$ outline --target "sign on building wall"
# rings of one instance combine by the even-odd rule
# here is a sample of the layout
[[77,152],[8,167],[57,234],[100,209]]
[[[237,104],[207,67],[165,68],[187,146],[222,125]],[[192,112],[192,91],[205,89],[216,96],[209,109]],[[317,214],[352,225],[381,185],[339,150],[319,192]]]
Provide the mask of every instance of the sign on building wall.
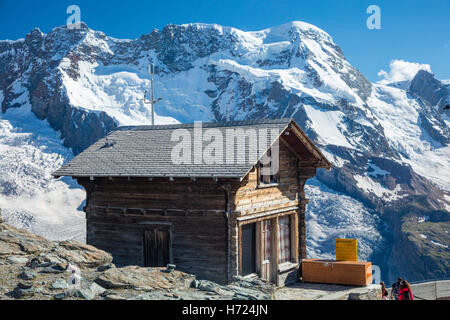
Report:
[[351,261],[357,261],[357,239],[337,239],[335,240],[336,248],[336,260]]

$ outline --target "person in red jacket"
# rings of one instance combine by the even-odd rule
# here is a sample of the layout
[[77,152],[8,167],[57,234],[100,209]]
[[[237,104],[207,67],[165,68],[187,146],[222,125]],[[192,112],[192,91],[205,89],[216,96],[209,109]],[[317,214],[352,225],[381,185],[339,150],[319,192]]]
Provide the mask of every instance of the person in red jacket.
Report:
[[399,291],[399,300],[414,300],[410,285],[406,280],[403,280],[402,283],[401,287]]
[[385,284],[382,280],[380,283],[381,287],[382,291],[381,289],[382,295],[382,300],[387,300],[388,296],[388,290],[387,292]]

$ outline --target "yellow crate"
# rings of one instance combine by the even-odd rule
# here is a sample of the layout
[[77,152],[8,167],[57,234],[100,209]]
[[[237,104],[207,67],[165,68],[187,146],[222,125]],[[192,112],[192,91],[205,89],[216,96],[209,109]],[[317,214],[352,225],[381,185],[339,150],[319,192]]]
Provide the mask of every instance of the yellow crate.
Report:
[[337,239],[335,240],[336,250],[336,260],[341,261],[358,261],[357,256],[357,239]]

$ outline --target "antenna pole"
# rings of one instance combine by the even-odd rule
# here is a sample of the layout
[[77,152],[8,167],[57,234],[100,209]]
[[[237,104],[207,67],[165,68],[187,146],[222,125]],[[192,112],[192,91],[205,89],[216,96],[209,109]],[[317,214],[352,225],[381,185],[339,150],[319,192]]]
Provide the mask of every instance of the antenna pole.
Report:
[[149,71],[151,79],[151,102],[152,120],[152,126],[156,125],[155,124],[154,102],[154,73],[153,66],[151,63],[149,66]]
[[154,66],[153,64],[149,64],[149,69],[151,88],[150,97],[150,101],[147,101],[146,99],[147,91],[145,91],[144,98],[143,100],[145,104],[150,104],[151,106],[152,120],[152,126],[156,125],[155,124],[155,115],[154,108],[155,104],[161,101],[163,99],[161,98],[157,98],[159,99],[155,100],[154,95]]

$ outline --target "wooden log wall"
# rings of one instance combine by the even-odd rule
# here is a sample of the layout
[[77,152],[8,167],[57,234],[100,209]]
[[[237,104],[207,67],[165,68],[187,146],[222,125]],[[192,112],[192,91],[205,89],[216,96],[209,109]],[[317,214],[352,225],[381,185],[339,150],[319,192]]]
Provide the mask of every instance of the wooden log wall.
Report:
[[288,148],[284,143],[279,143],[279,163],[280,183],[275,186],[263,187],[258,186],[258,169],[254,168],[242,182],[240,187],[235,192],[234,210],[240,212],[241,215],[251,215],[278,209],[289,207],[296,207],[299,203],[299,193],[303,190],[299,190],[298,171],[298,158]]
[[144,231],[152,227],[152,224],[166,224],[171,231],[171,251],[172,263],[176,264],[178,269],[190,273],[195,274],[199,277],[222,283],[226,283],[227,267],[227,221],[225,216],[226,206],[225,192],[211,179],[207,181],[198,180],[194,182],[189,179],[176,179],[172,182],[167,179],[156,179],[152,181],[141,178],[134,179],[118,178],[108,179],[102,178],[91,181],[87,179],[79,179],[79,183],[85,187],[88,195],[86,208],[87,216],[87,242],[112,254],[114,258],[114,262],[119,265],[143,265],[144,261],[143,245]]

